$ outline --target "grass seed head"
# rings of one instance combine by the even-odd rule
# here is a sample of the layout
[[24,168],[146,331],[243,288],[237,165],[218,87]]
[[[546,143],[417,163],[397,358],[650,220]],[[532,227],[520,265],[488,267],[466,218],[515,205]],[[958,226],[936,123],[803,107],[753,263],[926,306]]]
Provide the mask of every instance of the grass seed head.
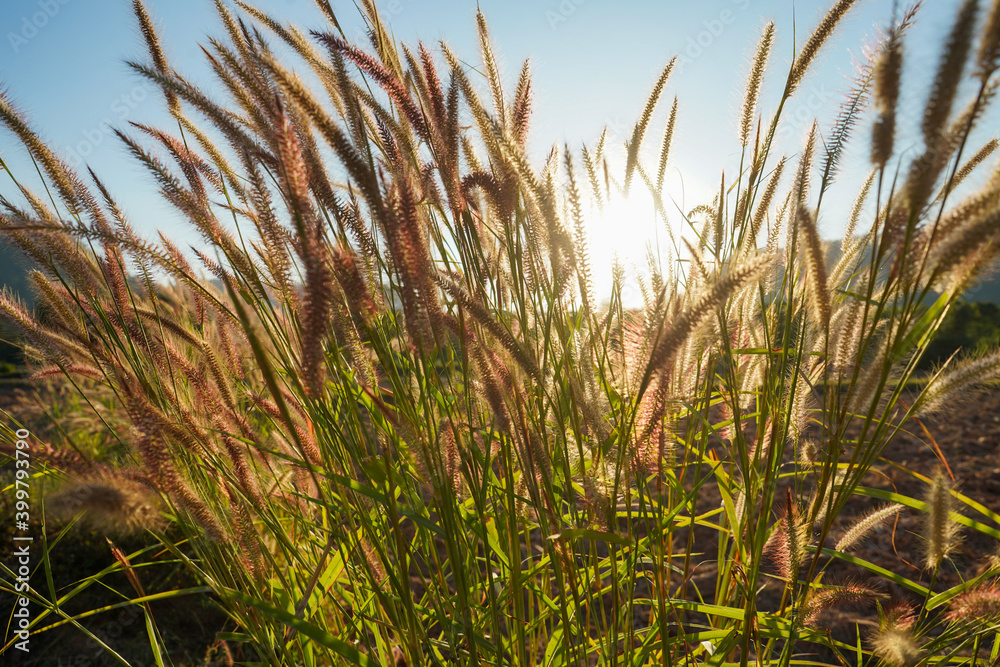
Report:
[[850,526],[834,547],[838,551],[846,551],[863,539],[870,533],[881,525],[881,523],[899,513],[903,505],[892,503],[875,509],[867,513]]
[[911,667],[919,661],[922,655],[920,645],[913,633],[908,630],[897,627],[887,627],[877,631],[870,641],[874,654],[890,667]]
[[885,597],[885,594],[870,586],[859,582],[849,582],[842,585],[826,587],[819,591],[812,594],[804,606],[802,613],[803,622],[807,625],[815,625],[823,613],[829,609],[843,605],[855,604],[865,602]]
[[953,485],[944,470],[939,468],[935,473],[929,486],[926,498],[928,509],[924,525],[924,563],[927,570],[935,570],[954,550],[959,544],[959,525],[950,516],[954,509],[955,503],[951,493]]
[[956,596],[950,601],[946,619],[954,623],[995,622],[1000,620],[1000,586],[995,583],[989,583],[977,587]]
[[900,89],[900,81],[903,62],[902,52],[901,31],[897,26],[892,31],[877,58],[872,75],[874,82],[874,107],[878,114],[872,132],[871,162],[879,167],[884,166],[893,153],[896,121],[896,110]]
[[814,30],[795,58],[786,86],[787,94],[791,96],[803,79],[822,46],[827,42],[840,22],[855,4],[855,0],[838,0],[828,12]]
[[966,0],[960,9],[946,43],[924,112],[922,127],[925,141],[928,146],[934,146],[946,127],[973,40],[973,32],[978,5],[978,0]]
[[1000,0],[994,0],[983,29],[978,57],[978,75],[983,81],[988,80],[1000,65]]
[[745,92],[741,114],[740,129],[740,143],[745,147],[749,142],[761,86],[768,59],[774,38],[774,29],[775,25],[773,21],[769,21],[765,27],[757,47],[752,63]]
[[82,513],[84,522],[94,530],[115,535],[127,535],[161,529],[165,526],[158,497],[145,485],[118,474],[76,481],[64,486],[46,499],[47,510],[58,520],[67,521]]

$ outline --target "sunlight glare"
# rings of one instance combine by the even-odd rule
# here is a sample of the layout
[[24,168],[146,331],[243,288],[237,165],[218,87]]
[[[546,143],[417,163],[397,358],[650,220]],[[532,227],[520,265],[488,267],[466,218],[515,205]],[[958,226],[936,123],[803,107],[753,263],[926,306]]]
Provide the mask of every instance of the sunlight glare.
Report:
[[612,193],[610,202],[606,204],[603,211],[595,204],[593,208],[591,228],[591,257],[596,293],[599,301],[604,301],[611,295],[613,261],[617,257],[626,270],[627,277],[623,290],[623,300],[628,308],[641,305],[641,296],[635,276],[636,272],[647,274],[647,245],[651,245],[656,256],[665,261],[668,254],[669,240],[661,218],[657,213],[652,195],[645,188],[633,187],[627,196],[617,192]]

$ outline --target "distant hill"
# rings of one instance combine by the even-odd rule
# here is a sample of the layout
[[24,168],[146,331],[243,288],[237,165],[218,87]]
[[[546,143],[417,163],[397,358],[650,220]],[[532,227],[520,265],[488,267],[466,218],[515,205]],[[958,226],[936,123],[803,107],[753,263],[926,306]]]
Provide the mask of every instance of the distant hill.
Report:
[[[972,303],[977,302],[994,304],[1000,306],[1000,270],[994,270],[980,280],[980,282],[974,285],[961,296],[961,300]],[[837,240],[827,241],[827,265],[832,266],[840,256],[841,241]]]
[[18,249],[12,246],[5,240],[0,237],[0,286],[13,290],[30,307],[34,301],[34,296],[30,288],[27,276],[28,271],[32,268],[32,262]]
[[996,272],[992,273],[964,293],[962,298],[967,301],[972,302],[988,303],[1000,305],[1000,273]]
[[[14,291],[30,309],[34,303],[34,297],[27,279],[27,274],[32,266],[32,262],[19,251],[4,240],[0,238],[0,285],[4,290],[9,289]],[[0,320],[0,376],[8,375],[23,361],[19,350],[9,342],[14,338],[13,334],[4,323]]]

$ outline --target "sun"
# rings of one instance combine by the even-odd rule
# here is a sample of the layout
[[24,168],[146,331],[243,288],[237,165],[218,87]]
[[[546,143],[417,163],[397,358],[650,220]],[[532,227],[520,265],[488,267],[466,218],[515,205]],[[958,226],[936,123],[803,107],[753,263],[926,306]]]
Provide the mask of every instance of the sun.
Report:
[[603,207],[594,204],[590,227],[591,262],[597,296],[600,301],[610,297],[612,285],[612,265],[616,259],[623,265],[628,276],[622,296],[633,303],[641,300],[634,274],[648,272],[647,252],[650,248],[658,262],[665,259],[670,242],[663,223],[662,215],[658,214],[653,197],[646,189],[633,188],[628,194],[613,191]]

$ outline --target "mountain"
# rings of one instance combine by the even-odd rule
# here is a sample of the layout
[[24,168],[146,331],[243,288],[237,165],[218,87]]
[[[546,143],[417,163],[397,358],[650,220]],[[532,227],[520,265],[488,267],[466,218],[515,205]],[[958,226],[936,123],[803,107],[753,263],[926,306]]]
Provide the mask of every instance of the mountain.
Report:
[[[971,302],[988,303],[1000,305],[1000,270],[994,269],[982,277],[980,281],[967,290],[961,297],[962,301]],[[827,266],[833,266],[840,256],[841,240],[825,241],[827,247],[826,258]],[[933,298],[927,302],[933,302]]]
[[5,240],[0,237],[0,287],[10,289],[22,299],[30,309],[34,302],[34,294],[30,288],[27,276],[28,271],[33,267],[33,263],[18,249],[13,247]]

